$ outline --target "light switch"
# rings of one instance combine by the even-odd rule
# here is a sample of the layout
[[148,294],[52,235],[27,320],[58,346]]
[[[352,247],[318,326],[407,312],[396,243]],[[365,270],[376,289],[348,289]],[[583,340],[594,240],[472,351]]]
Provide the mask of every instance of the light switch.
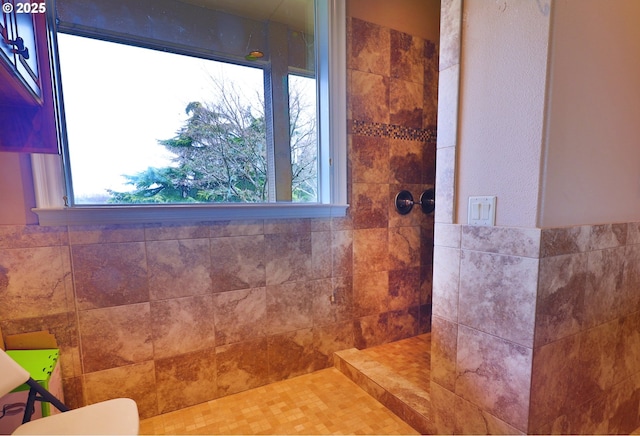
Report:
[[476,196],[472,197],[469,197],[468,212],[468,224],[471,225],[494,226],[495,222],[496,196]]

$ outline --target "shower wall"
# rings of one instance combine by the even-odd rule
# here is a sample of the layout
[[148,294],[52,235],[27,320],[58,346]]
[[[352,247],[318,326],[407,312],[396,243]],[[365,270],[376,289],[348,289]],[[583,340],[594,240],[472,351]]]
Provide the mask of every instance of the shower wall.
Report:
[[[72,407],[119,396],[134,397],[144,418],[331,366],[333,351],[354,347],[364,348],[430,331],[433,218],[416,210],[402,217],[392,207],[396,191],[407,188],[416,196],[434,184],[438,44],[420,37],[352,17],[348,17],[348,136],[350,209],[346,218],[324,219],[211,222],[109,226],[42,227],[13,222],[0,222],[0,326],[4,335],[45,329],[51,331],[59,341],[66,399]],[[9,207],[26,208],[21,203]]]

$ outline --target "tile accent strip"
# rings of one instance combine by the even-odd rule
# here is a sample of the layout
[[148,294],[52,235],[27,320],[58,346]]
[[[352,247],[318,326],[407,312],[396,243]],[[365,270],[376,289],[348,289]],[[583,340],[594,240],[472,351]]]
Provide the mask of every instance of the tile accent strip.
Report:
[[419,129],[402,126],[383,123],[372,122],[357,120],[352,120],[349,124],[349,133],[363,136],[376,137],[385,137],[393,139],[422,141],[432,143],[436,143],[436,126],[431,126],[425,129]]

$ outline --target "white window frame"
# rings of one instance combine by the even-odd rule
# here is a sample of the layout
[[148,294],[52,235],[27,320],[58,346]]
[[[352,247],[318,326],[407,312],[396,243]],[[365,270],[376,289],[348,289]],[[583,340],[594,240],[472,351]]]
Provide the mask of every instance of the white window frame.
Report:
[[[344,217],[348,208],[347,199],[346,56],[346,20],[344,0],[316,0],[316,39],[319,48],[316,60],[317,80],[320,85],[318,95],[318,110],[320,119],[318,137],[319,144],[318,203],[252,203],[141,205],[65,206],[66,190],[62,156],[56,155],[32,154],[32,166],[36,203],[36,208],[31,209],[39,216],[39,224],[44,226],[69,225],[86,225],[173,222],[263,219],[310,218]],[[48,8],[48,13],[53,13],[53,8]]]

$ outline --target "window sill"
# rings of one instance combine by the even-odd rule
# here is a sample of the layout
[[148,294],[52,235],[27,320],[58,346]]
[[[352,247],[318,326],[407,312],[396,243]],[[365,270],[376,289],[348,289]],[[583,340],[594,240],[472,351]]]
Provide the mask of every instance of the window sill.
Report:
[[165,223],[205,221],[261,219],[327,218],[345,216],[348,205],[306,204],[288,204],[275,203],[269,204],[180,205],[98,206],[56,208],[35,208],[31,210],[38,215],[40,226],[89,225],[116,224]]

